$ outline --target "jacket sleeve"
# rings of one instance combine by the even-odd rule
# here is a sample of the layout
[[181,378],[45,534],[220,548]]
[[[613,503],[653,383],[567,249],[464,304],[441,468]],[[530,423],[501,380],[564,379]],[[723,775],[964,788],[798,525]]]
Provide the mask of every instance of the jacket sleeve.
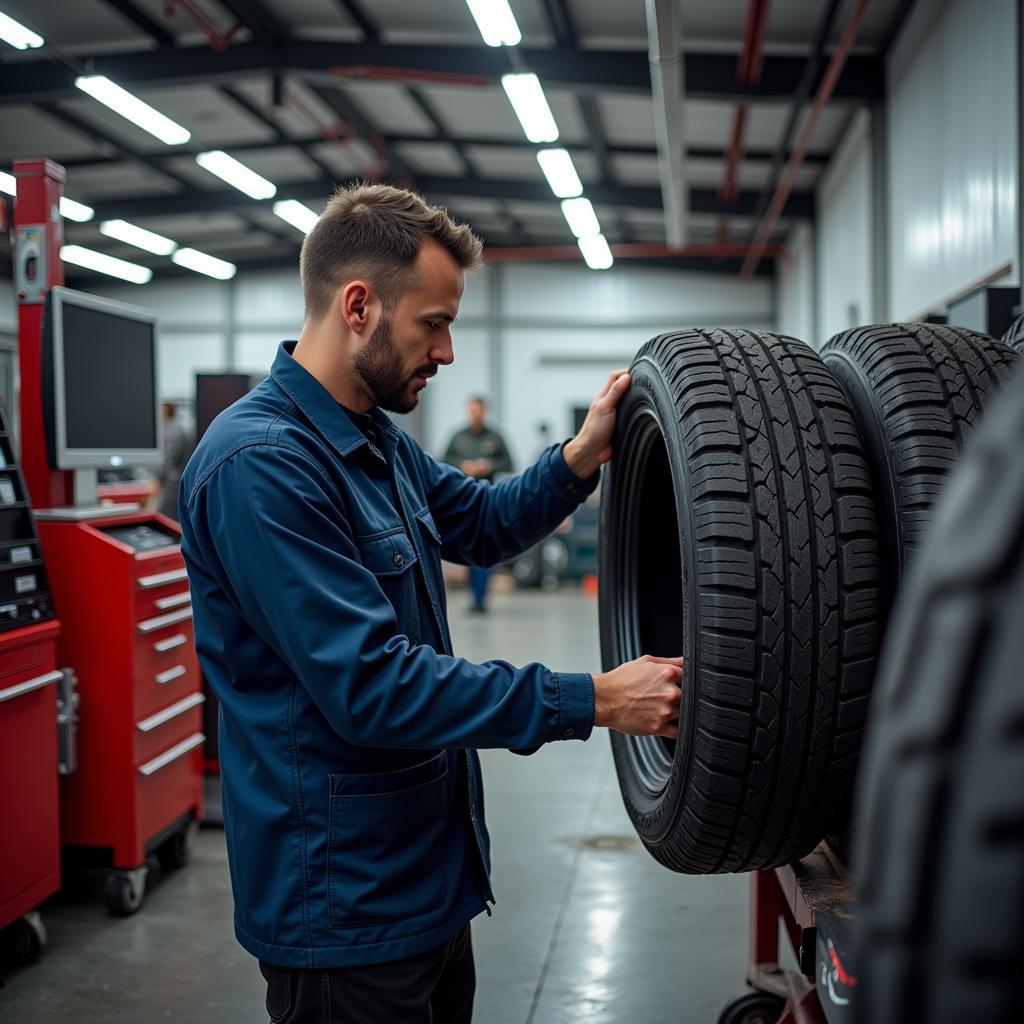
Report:
[[547,448],[536,463],[519,475],[507,477],[496,484],[473,479],[438,462],[408,439],[418,462],[429,505],[441,536],[443,558],[452,562],[486,567],[515,556],[547,535],[593,491],[599,480],[598,472],[589,480],[582,480],[567,467],[560,444]]
[[[556,739],[587,738],[592,730],[594,709],[593,680],[588,674],[558,674],[537,663],[518,668],[499,660],[478,665],[438,653],[399,634],[396,615],[375,577],[361,562],[336,485],[306,456],[282,445],[255,444],[236,452],[195,489],[186,509],[189,520],[186,534],[198,560],[252,627],[289,667],[340,736],[354,744],[383,747],[438,749],[448,747],[530,747]],[[195,615],[204,614],[200,598]]]

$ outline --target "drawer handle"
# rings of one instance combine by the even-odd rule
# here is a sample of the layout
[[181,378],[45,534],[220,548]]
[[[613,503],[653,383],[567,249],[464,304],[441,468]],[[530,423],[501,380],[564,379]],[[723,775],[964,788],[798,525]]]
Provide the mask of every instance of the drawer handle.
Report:
[[191,606],[187,608],[140,622],[137,627],[140,633],[146,634],[167,626],[191,619],[193,614]]
[[179,633],[154,643],[153,650],[158,653],[164,653],[182,645],[187,642],[187,635]]
[[178,665],[156,675],[154,679],[157,684],[163,685],[171,682],[176,679],[180,678],[186,674],[187,670],[184,665]]
[[40,689],[61,679],[64,673],[60,671],[53,671],[30,679],[10,687],[0,690],[0,703],[7,701]]
[[190,602],[190,592],[186,591],[158,599],[154,602],[156,609],[163,610],[179,606]]
[[151,717],[137,723],[136,727],[140,732],[147,733],[183,714],[205,701],[205,696],[200,693],[193,693]]
[[140,588],[147,589],[163,585],[187,580],[187,572],[185,568],[181,568],[171,571],[139,578],[138,583]]
[[204,742],[206,736],[200,732],[193,735],[163,753],[156,758],[139,767],[137,772],[144,776],[149,776],[177,760]]

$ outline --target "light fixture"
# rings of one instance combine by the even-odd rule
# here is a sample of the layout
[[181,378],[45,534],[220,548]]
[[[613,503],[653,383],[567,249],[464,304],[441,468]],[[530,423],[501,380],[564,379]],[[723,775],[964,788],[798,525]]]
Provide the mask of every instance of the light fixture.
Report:
[[202,274],[221,280],[227,280],[234,277],[237,268],[234,264],[188,247],[176,250],[171,257],[172,262],[178,265]]
[[132,224],[123,220],[116,219],[102,222],[99,226],[99,231],[105,235],[160,256],[169,256],[177,247],[177,243],[170,239]]
[[115,112],[168,145],[176,145],[188,142],[192,135],[189,131],[103,75],[90,75],[77,77],[74,83],[77,87]]
[[605,237],[601,234],[578,238],[577,243],[584,258],[589,268],[595,270],[602,270],[610,268],[614,261],[610,248]]
[[272,207],[274,214],[304,233],[309,234],[320,218],[313,210],[297,200],[290,199],[275,202]]
[[602,231],[590,200],[584,197],[562,200],[561,208],[567,222],[574,235],[578,238],[584,238],[599,235]]
[[538,77],[532,73],[517,73],[502,75],[502,85],[529,141],[536,143],[556,142],[559,136],[558,128],[544,94]]
[[541,150],[537,152],[537,160],[555,196],[561,199],[576,197],[582,194],[583,187],[572,161],[571,157],[567,150],[559,148]]
[[45,46],[45,39],[5,14],[0,13],[0,38],[17,49],[21,50]]
[[495,47],[504,45],[515,46],[521,41],[521,34],[514,15],[507,0],[467,0],[467,4],[485,43],[489,46]]
[[195,159],[197,164],[242,192],[257,200],[272,198],[278,192],[275,185],[223,151],[209,151],[198,154]]
[[[91,207],[63,196],[60,203],[60,212],[65,218],[84,223],[93,219],[94,211]],[[0,171],[0,192],[16,197],[17,191],[17,180],[14,175],[7,172]]]
[[146,284],[152,279],[152,269],[76,245],[64,245],[59,252],[63,261],[108,275],[135,284]]
[[64,196],[60,201],[60,213],[66,218],[77,222],[84,223],[92,220],[94,216],[94,212],[93,208]]

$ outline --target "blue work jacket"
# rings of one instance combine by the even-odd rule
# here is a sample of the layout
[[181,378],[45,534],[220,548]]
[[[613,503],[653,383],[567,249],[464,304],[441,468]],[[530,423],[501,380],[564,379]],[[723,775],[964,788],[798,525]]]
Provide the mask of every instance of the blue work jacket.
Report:
[[214,421],[187,466],[180,488],[180,515],[194,611],[196,645],[206,678],[220,701],[219,741],[223,808],[238,940],[249,952],[272,964],[309,968],[369,964],[407,956],[438,946],[493,901],[479,762],[474,748],[532,748],[552,740],[588,738],[593,724],[594,696],[591,676],[493,661],[478,665],[452,655],[440,559],[486,567],[514,555],[552,530],[595,486],[570,472],[557,445],[522,474],[491,486],[436,461],[380,411],[372,409],[365,433],[291,354],[294,342],[282,344],[269,377]]

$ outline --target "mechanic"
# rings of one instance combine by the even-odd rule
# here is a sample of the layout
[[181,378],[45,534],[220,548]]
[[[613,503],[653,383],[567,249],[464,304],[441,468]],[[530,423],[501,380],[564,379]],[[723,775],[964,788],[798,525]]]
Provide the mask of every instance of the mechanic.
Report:
[[454,360],[451,327],[458,313],[467,271],[481,264],[481,243],[469,229],[409,191],[365,183],[338,191],[303,245],[300,266],[306,317],[298,342],[283,342],[267,379],[213,422],[189,463],[181,483],[180,510],[200,661],[219,702],[222,799],[238,941],[260,961],[273,1022],[469,1022],[475,985],[469,921],[494,903],[477,747],[531,751],[549,740],[586,740],[596,724],[629,733],[676,736],[682,660],[643,658],[597,676],[494,661],[476,665],[452,655],[440,560],[487,565],[509,558],[541,538],[595,487],[600,465],[610,458],[616,404],[630,384],[624,370],[610,375],[575,439],[547,449],[535,465],[492,486],[434,460],[383,413],[411,411],[434,373]]

